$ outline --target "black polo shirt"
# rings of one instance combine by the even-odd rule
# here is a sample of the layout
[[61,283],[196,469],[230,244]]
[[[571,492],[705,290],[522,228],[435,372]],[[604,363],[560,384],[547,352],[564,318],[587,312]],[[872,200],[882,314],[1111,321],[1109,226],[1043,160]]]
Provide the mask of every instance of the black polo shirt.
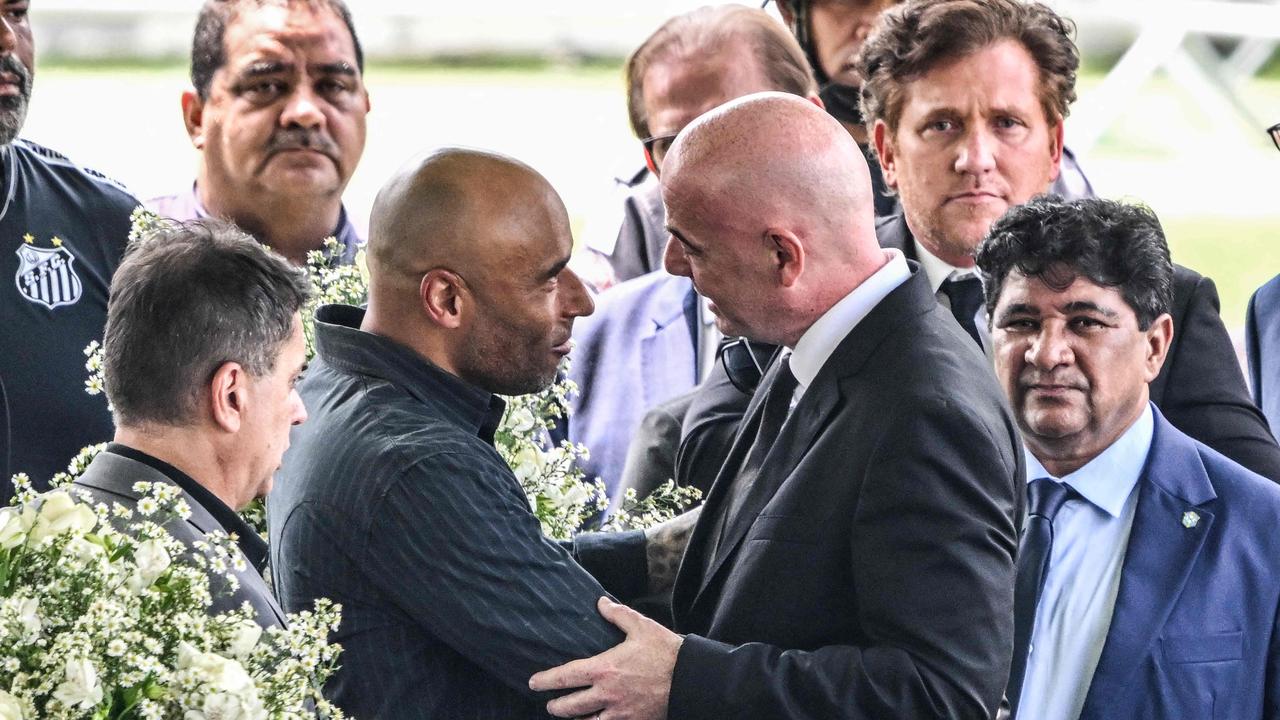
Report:
[[[110,282],[127,244],[131,213],[138,203],[122,186],[41,146],[21,139],[0,148],[0,303],[0,380],[3,384],[9,431],[0,437],[0,457],[9,456],[9,471],[28,473],[38,489],[45,489],[52,475],[63,470],[81,447],[109,440],[114,430],[104,397],[85,394],[85,348],[92,340],[102,340]],[[0,501],[12,495],[12,487],[5,481]]]

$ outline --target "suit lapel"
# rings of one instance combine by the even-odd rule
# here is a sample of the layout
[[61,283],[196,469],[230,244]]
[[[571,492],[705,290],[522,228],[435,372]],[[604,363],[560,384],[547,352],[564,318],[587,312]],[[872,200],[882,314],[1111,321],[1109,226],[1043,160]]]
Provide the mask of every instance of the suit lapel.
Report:
[[[76,484],[111,493],[135,504],[143,496],[132,488],[137,482],[164,483],[178,488],[182,498],[190,509],[190,516],[184,521],[202,535],[226,531],[206,509],[164,474],[148,465],[113,453],[103,452],[96,456],[80,478],[76,479]],[[242,585],[251,586],[258,596],[266,599],[277,621],[281,626],[285,625],[284,614],[264,580],[254,567],[246,561],[246,571],[236,573]]]
[[[685,302],[655,304],[666,311],[660,315],[654,315],[646,328],[648,333],[640,339],[642,390],[646,406],[655,405],[672,397],[674,391],[692,387],[697,384],[696,351],[696,334],[694,341],[690,341],[691,332],[695,331],[686,320]],[[691,285],[684,297],[693,294]]]
[[223,529],[206,509],[165,475],[148,465],[113,453],[103,452],[96,456],[76,483],[118,495],[135,503],[143,496],[132,488],[137,482],[164,483],[178,488],[182,498],[190,508],[190,517],[185,521],[205,534]]
[[[1156,429],[1144,472],[1137,489],[1139,494],[1111,624],[1082,712],[1081,718],[1106,718],[1139,666],[1150,653],[1184,587],[1214,523],[1214,513],[1202,506],[1217,498],[1194,443],[1179,433],[1155,410]],[[1183,520],[1187,512],[1196,513],[1196,522],[1188,528]]]
[[[739,513],[728,521],[724,538],[703,577],[694,600],[695,607],[728,563],[752,525],[811,447],[844,397],[841,384],[858,374],[889,333],[901,324],[903,317],[936,307],[923,273],[915,263],[910,263],[911,277],[882,300],[845,338],[831,355],[788,418],[756,477],[756,484],[750,489]],[[725,465],[733,471],[721,474],[714,489],[717,503],[703,511],[706,522],[699,522],[698,529],[704,531],[701,548],[705,552],[705,533],[715,525],[710,520],[720,512],[728,483],[737,475],[750,443],[743,438],[753,438],[760,421],[763,393],[757,393],[750,408],[751,424],[739,436],[733,447],[735,463]],[[771,384],[778,371],[776,361],[767,378]]]

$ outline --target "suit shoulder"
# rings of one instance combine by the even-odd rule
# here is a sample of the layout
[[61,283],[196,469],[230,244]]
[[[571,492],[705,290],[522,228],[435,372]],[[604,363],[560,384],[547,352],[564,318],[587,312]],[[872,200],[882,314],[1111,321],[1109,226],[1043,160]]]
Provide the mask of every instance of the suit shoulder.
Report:
[[1259,288],[1254,294],[1251,304],[1257,308],[1257,312],[1265,314],[1269,311],[1275,312],[1280,309],[1280,274],[1276,276]]
[[1233,514],[1254,517],[1264,523],[1260,527],[1270,534],[1280,522],[1280,485],[1246,468],[1199,441],[1191,440],[1194,444],[1217,496]]

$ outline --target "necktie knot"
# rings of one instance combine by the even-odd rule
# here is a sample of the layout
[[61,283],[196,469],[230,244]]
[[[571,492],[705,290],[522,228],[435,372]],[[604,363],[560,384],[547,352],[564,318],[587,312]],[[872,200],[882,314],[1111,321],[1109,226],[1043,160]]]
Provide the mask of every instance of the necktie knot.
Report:
[[942,283],[940,290],[949,300],[952,313],[955,318],[973,339],[981,344],[976,324],[976,316],[984,301],[982,285],[978,277],[972,275],[962,278],[949,278]]
[[1067,501],[1080,496],[1069,485],[1046,478],[1042,478],[1031,481],[1028,488],[1029,514],[1043,517],[1052,523],[1058,512]]

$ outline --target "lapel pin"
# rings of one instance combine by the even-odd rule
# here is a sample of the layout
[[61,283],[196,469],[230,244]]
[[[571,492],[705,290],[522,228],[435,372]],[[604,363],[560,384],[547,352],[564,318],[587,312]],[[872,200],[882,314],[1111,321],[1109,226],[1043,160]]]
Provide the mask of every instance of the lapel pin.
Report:
[[1183,514],[1181,522],[1184,527],[1188,529],[1194,528],[1198,525],[1200,518],[1199,514],[1193,511],[1188,511]]

